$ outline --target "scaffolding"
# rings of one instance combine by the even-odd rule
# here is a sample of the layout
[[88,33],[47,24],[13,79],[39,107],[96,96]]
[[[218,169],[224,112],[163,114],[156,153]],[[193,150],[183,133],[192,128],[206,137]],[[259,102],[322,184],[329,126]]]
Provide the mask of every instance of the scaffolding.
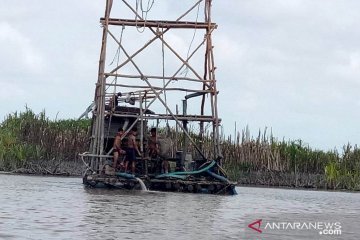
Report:
[[[108,157],[104,147],[104,143],[108,137],[105,128],[106,123],[105,119],[110,117],[130,117],[137,119],[125,129],[125,135],[139,122],[154,120],[172,121],[184,137],[184,152],[188,145],[192,145],[203,158],[207,158],[204,153],[201,141],[197,144],[193,138],[194,134],[189,129],[188,122],[195,122],[199,124],[198,139],[204,139],[205,124],[209,124],[212,128],[213,150],[213,155],[219,162],[222,156],[220,146],[220,135],[219,131],[220,121],[218,114],[218,91],[216,85],[215,68],[212,38],[212,33],[218,26],[211,21],[211,14],[212,0],[192,0],[190,5],[174,20],[159,20],[147,19],[147,12],[150,8],[140,11],[139,4],[143,8],[141,0],[132,1],[122,0],[106,0],[105,15],[99,20],[103,29],[98,75],[98,80],[96,84],[94,101],[90,150],[87,156],[91,157],[91,169],[97,169],[102,159]],[[168,34],[179,30],[184,31],[193,31],[202,32],[204,37],[184,56],[177,48],[171,37],[167,38]],[[138,30],[139,38],[151,36],[143,45],[134,50],[126,47],[127,42],[123,39],[124,29],[133,28]],[[152,64],[160,64],[151,62],[152,56],[146,50],[156,43],[160,44],[162,53],[162,72],[155,74],[151,73],[145,69]],[[180,64],[172,74],[166,75],[164,52],[173,56]],[[124,113],[116,110],[114,96],[124,106],[136,105],[139,111],[132,113]],[[177,96],[177,93],[185,94],[182,100],[182,114],[179,114],[178,105],[174,106],[167,98],[168,95]],[[121,5],[115,6],[133,17],[127,19],[115,18],[111,15],[116,3]],[[110,43],[117,46],[113,61],[117,59],[117,64],[109,69]],[[186,17],[195,11],[198,15],[202,8],[204,15],[203,21],[194,20],[190,21]],[[192,109],[197,109],[196,113],[188,113],[188,101],[197,99],[198,106],[191,105]],[[156,103],[162,106],[162,111],[151,112],[150,107]],[[192,58],[200,54],[203,61],[199,68],[199,62],[191,62]],[[144,138],[144,129],[140,129],[140,147]],[[139,59],[139,54],[148,54],[148,56]],[[125,59],[119,60],[120,51]],[[141,33],[146,30],[149,34],[145,36]],[[129,64],[134,71],[129,73]],[[184,69],[190,73],[184,75]],[[116,92],[121,88],[121,94]],[[120,37],[117,36],[120,30]]]

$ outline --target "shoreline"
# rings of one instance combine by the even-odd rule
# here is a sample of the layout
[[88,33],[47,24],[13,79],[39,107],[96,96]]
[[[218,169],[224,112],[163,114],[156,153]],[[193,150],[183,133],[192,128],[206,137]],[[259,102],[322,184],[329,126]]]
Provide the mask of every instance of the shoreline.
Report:
[[311,191],[330,192],[339,192],[356,193],[360,193],[360,191],[358,190],[337,189],[333,189],[317,188],[306,188],[300,187],[274,186],[262,185],[244,184],[236,184],[236,187],[253,188],[264,188],[275,189],[292,190]]
[[26,176],[30,176],[47,177],[65,177],[80,178],[83,176],[79,174],[70,174],[66,173],[62,174],[53,174],[35,173],[18,172],[10,171],[11,172],[5,171],[0,171],[0,175],[13,175]]
[[[353,146],[349,144],[343,146],[343,152],[331,151],[324,151],[313,149],[306,145],[300,140],[280,141],[265,133],[259,133],[257,138],[251,138],[248,132],[239,132],[235,139],[222,139],[221,145],[223,157],[222,164],[229,180],[233,181],[246,186],[268,186],[301,189],[341,189],[355,191],[360,191],[360,149],[357,145]],[[71,119],[54,121],[47,118],[44,111],[36,115],[31,109],[26,108],[26,111],[15,114],[11,114],[4,120],[0,135],[0,139],[6,139],[6,141],[1,141],[0,148],[4,154],[0,154],[0,170],[16,173],[43,176],[81,176],[85,168],[78,154],[87,150],[89,146],[89,129],[91,125],[91,120],[75,120]],[[211,135],[206,135],[204,139],[205,146],[204,151],[210,153],[212,149]],[[176,141],[175,129],[170,129],[170,138]],[[189,151],[195,157],[195,151]],[[177,144],[173,149],[180,149]]]
[[[293,190],[312,191],[333,192],[339,192],[356,193],[360,193],[360,191],[359,190],[337,189],[324,188],[316,187],[304,187],[284,186],[286,185],[280,186],[274,185],[258,184],[242,183],[236,182],[236,187],[253,188],[261,188],[276,189]],[[75,174],[66,175],[56,174],[52,174],[30,173],[10,172],[4,171],[0,171],[0,176],[3,175],[11,175],[24,176],[45,177],[51,177],[72,178],[77,178],[81,179],[83,175]]]

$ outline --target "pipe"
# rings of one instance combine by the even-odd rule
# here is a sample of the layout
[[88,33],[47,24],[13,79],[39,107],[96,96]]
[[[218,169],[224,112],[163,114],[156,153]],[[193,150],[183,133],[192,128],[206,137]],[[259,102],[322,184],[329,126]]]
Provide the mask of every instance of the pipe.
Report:
[[222,176],[212,172],[209,170],[206,171],[206,172],[213,177],[223,182],[230,183],[230,181],[226,178]]

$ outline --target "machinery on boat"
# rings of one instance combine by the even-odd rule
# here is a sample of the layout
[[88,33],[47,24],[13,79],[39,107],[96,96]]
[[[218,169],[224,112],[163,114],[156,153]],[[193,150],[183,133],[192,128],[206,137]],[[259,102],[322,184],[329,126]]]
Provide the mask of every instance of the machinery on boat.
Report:
[[[106,0],[105,15],[99,20],[103,29],[99,65],[98,80],[96,84],[94,102],[83,115],[92,114],[91,139],[89,151],[80,155],[87,168],[82,181],[88,187],[106,187],[133,190],[146,188],[151,190],[236,195],[235,184],[228,180],[225,172],[222,168],[222,159],[219,128],[221,121],[218,115],[217,100],[219,93],[216,86],[215,68],[212,39],[212,33],[218,26],[211,21],[212,0],[180,1],[161,1],[164,5],[157,9],[157,0],[146,1]],[[130,173],[113,165],[114,140],[119,128],[125,132],[121,135],[121,148],[127,149],[129,134],[133,128],[137,128],[136,143],[140,151],[136,158],[135,172]],[[156,156],[149,154],[149,128],[157,129],[157,139],[161,153]],[[171,20],[153,20],[151,14],[155,14],[156,18],[167,18],[167,8],[178,9],[178,17]],[[127,161],[128,155],[120,155],[120,162]],[[189,41],[189,48],[184,48],[186,41],[181,39]],[[205,13],[201,21],[199,16],[201,12]],[[128,18],[115,18],[115,16],[125,16]]]

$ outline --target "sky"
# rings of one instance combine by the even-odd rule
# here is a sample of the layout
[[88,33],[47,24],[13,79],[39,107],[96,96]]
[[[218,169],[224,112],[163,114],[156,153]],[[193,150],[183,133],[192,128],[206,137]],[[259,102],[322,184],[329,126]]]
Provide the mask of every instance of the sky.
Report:
[[[354,145],[360,143],[360,130],[358,122],[360,118],[360,32],[359,28],[360,18],[360,1],[354,0],[213,0],[212,20],[219,25],[213,36],[217,83],[219,91],[219,112],[226,135],[234,132],[235,123],[238,130],[249,128],[251,133],[255,136],[266,128],[278,139],[293,140],[300,139],[314,148],[324,150],[339,149],[349,142]],[[23,111],[26,105],[36,112],[44,110],[52,118],[77,118],[92,101],[97,75],[102,31],[98,20],[104,14],[104,0],[84,1],[2,0],[0,11],[0,121],[8,114],[17,111]],[[152,14],[170,19],[177,15],[175,10],[181,7],[181,2],[173,0],[155,0]],[[186,49],[191,37],[184,40],[175,35],[170,35],[170,39],[180,48]],[[128,44],[129,49],[136,44],[132,38]]]

